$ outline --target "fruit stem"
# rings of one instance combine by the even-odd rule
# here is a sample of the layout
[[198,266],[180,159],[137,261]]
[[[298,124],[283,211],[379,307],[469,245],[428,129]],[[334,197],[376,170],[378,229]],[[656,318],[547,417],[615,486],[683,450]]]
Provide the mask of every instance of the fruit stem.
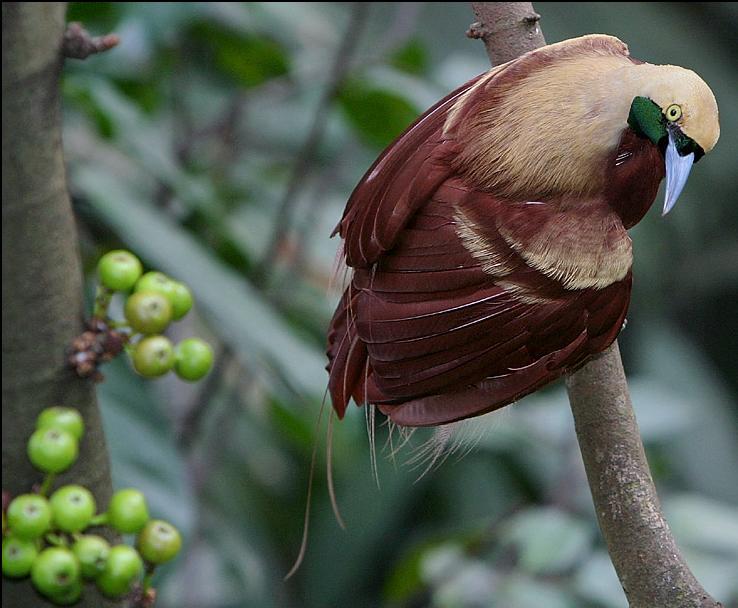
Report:
[[144,578],[142,583],[143,587],[143,593],[146,594],[151,587],[151,585],[155,571],[156,565],[146,561],[146,569]]
[[103,512],[93,517],[90,521],[88,526],[100,526],[104,525],[108,523],[108,512]]
[[59,534],[53,533],[49,533],[45,535],[45,539],[50,545],[66,547],[68,543],[65,537]]
[[38,491],[39,495],[46,497],[48,494],[55,480],[56,474],[50,471],[45,477]]
[[108,309],[114,292],[111,290],[99,284],[96,289],[93,313],[93,317],[96,318],[105,319],[107,316]]

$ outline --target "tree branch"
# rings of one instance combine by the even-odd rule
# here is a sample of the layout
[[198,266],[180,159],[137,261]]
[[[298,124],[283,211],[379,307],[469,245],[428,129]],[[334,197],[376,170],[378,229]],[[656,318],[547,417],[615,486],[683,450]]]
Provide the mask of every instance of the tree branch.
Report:
[[70,22],[63,36],[62,53],[65,57],[79,59],[86,59],[89,55],[104,52],[118,45],[120,40],[118,36],[114,34],[94,37],[77,22]]
[[612,560],[631,606],[642,608],[670,608],[715,607],[720,605],[707,594],[693,575],[680,552],[663,515],[648,465],[632,405],[617,343],[568,378],[566,382],[578,439],[599,523]]
[[[85,420],[86,432],[81,442],[79,458],[70,471],[58,477],[58,483],[81,483],[92,490],[101,509],[107,505],[111,492],[108,456],[92,381],[77,378],[66,366],[65,348],[83,330],[82,278],[74,219],[66,187],[62,149],[59,77],[63,61],[61,51],[65,22],[66,3],[3,3],[2,8],[2,467],[3,489],[15,494],[28,492],[43,476],[31,466],[25,451],[39,411],[54,404],[78,408]],[[41,601],[26,581],[2,580],[2,605],[18,607],[38,606]],[[80,606],[119,605],[105,602],[95,591],[88,590]]]
[[472,24],[466,34],[470,38],[483,39],[492,66],[499,65],[546,44],[542,31],[539,26],[540,16],[534,11],[531,2],[471,2],[472,9],[478,21]]
[[[721,605],[710,597],[695,578],[681,554],[662,514],[636,421],[617,343],[569,377],[566,382],[577,435],[599,523],[612,561],[631,607],[636,608],[716,608]],[[493,66],[546,44],[538,23],[539,18],[530,3],[518,2],[471,3],[478,22],[472,25],[467,35],[483,40]]]

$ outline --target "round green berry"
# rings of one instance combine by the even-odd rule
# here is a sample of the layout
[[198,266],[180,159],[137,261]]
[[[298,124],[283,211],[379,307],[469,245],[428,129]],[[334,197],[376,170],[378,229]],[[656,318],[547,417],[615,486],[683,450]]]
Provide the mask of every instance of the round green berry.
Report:
[[138,490],[130,488],[117,491],[113,496],[111,500],[107,511],[108,523],[114,528],[122,533],[135,533],[142,529],[149,519],[148,507],[144,495]]
[[185,316],[191,309],[193,305],[193,300],[192,293],[186,285],[180,282],[173,281],[174,287],[170,301],[173,308],[173,319],[178,320]]
[[94,579],[100,575],[104,570],[110,551],[110,544],[103,538],[96,535],[83,535],[77,539],[72,548],[73,553],[77,558],[80,564],[82,578]]
[[55,406],[43,410],[39,415],[36,422],[36,429],[55,428],[62,429],[70,433],[79,441],[82,437],[84,433],[84,423],[80,412],[76,409],[67,407]]
[[83,584],[81,580],[78,580],[67,588],[55,595],[50,597],[53,604],[63,606],[67,606],[75,604],[80,600],[83,590]]
[[2,574],[10,578],[19,578],[27,576],[30,573],[32,565],[38,553],[36,543],[32,540],[27,540],[15,537],[5,537],[2,542]]
[[125,306],[125,317],[129,324],[135,331],[145,334],[158,334],[168,326],[172,319],[172,307],[167,297],[159,293],[147,291],[133,293],[127,300]]
[[113,291],[128,291],[133,287],[141,275],[142,271],[141,263],[137,257],[130,252],[125,250],[114,250],[102,256],[98,263],[98,276],[102,285]]
[[40,552],[34,561],[31,570],[31,579],[34,586],[40,593],[56,603],[63,604],[72,603],[78,599],[81,593],[80,565],[77,559],[69,549],[58,547],[51,547]]
[[7,524],[13,536],[27,540],[33,540],[40,537],[50,529],[52,518],[52,510],[47,500],[38,494],[25,494],[16,497],[10,503],[7,510]]
[[35,431],[30,437],[27,449],[28,455],[33,465],[40,470],[47,473],[59,473],[70,467],[78,457],[78,441],[72,434],[65,430],[57,428],[43,428]]
[[54,527],[68,533],[76,533],[85,529],[95,514],[96,508],[95,500],[90,490],[78,485],[66,485],[54,492],[50,498],[49,502],[51,506]]
[[175,283],[170,277],[163,273],[158,271],[151,271],[144,274],[137,282],[134,289],[135,292],[148,291],[159,293],[169,298],[173,292]]
[[135,291],[140,292],[147,291],[159,293],[165,296],[169,301],[172,306],[172,316],[173,320],[178,320],[185,316],[192,307],[193,301],[191,293],[187,286],[179,282],[172,279],[163,273],[154,271],[143,275],[136,284]]
[[129,592],[133,583],[143,574],[143,561],[135,549],[126,545],[118,545],[111,548],[103,572],[96,578],[96,585],[105,596],[113,598],[123,595]]
[[154,564],[160,564],[170,560],[175,557],[181,548],[182,541],[178,530],[168,522],[160,520],[151,520],[143,529],[140,533],[137,540],[137,546],[143,558],[148,562]]
[[211,348],[207,342],[197,338],[190,338],[184,340],[177,344],[174,352],[175,356],[174,368],[175,372],[180,378],[190,381],[197,381],[204,377],[211,369],[213,362],[213,353]]
[[157,377],[166,373],[171,370],[174,363],[174,350],[170,341],[165,336],[150,336],[140,341],[135,347],[132,358],[134,367],[137,372],[143,376],[148,377]]

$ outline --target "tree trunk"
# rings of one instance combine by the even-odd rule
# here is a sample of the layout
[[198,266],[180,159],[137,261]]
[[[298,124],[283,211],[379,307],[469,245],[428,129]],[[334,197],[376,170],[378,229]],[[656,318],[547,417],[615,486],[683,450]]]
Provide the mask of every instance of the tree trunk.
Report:
[[[56,404],[78,408],[84,418],[86,427],[78,461],[56,483],[80,483],[93,491],[100,510],[106,506],[111,494],[109,463],[93,382],[76,378],[65,365],[65,347],[82,331],[83,317],[82,277],[75,223],[67,190],[62,149],[59,79],[63,61],[60,51],[65,27],[66,3],[2,3],[2,465],[3,489],[14,495],[27,492],[44,476],[32,467],[26,455],[26,444],[40,410]],[[16,608],[45,605],[26,580],[15,583],[4,578],[2,588],[2,605]],[[108,606],[89,585],[79,606]]]

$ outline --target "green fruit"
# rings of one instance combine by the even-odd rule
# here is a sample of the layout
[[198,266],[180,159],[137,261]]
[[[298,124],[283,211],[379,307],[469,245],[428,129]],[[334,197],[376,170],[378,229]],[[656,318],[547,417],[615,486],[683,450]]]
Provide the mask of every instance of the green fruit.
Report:
[[167,297],[159,293],[147,291],[133,293],[127,300],[125,306],[125,316],[129,324],[135,331],[145,334],[157,334],[166,329],[172,319],[172,307]]
[[78,599],[81,593],[80,574],[80,566],[78,560],[69,549],[58,547],[52,547],[41,551],[33,563],[31,570],[31,577],[34,587],[43,595],[49,598],[55,603],[67,604],[72,603]]
[[149,519],[149,515],[146,501],[144,495],[139,491],[135,489],[124,489],[116,492],[111,499],[107,512],[109,525],[122,533],[135,533],[142,529]]
[[113,291],[127,291],[132,288],[141,275],[142,271],[142,267],[138,258],[130,252],[125,250],[114,250],[102,256],[98,263],[98,276],[102,285]]
[[76,533],[85,529],[95,514],[96,508],[95,499],[89,490],[79,485],[66,485],[54,492],[50,498],[54,527],[62,531],[70,533]]
[[66,606],[76,604],[81,597],[83,589],[83,585],[81,580],[78,580],[67,588],[59,593],[50,597],[53,604],[57,605]]
[[93,579],[100,575],[104,570],[110,551],[110,544],[103,538],[96,535],[85,535],[78,538],[72,547],[72,551],[77,558],[80,564],[82,578]]
[[54,428],[58,428],[66,431],[73,435],[79,441],[84,433],[84,423],[80,412],[74,408],[55,406],[44,410],[40,413],[35,424],[37,429]]
[[47,500],[42,496],[35,494],[24,494],[17,497],[10,502],[7,511],[7,524],[13,536],[26,540],[33,540],[40,537],[51,528],[52,510]]
[[3,539],[2,546],[2,569],[3,575],[12,578],[19,578],[27,576],[30,573],[32,565],[38,553],[35,542],[31,540],[26,540],[15,537],[8,537]]
[[190,338],[184,340],[177,345],[174,352],[175,356],[174,368],[177,375],[184,380],[192,381],[196,381],[204,377],[211,369],[213,362],[213,353],[209,344],[202,340],[197,338]]
[[27,449],[28,455],[33,465],[40,470],[47,473],[59,473],[70,467],[78,457],[78,441],[72,434],[65,430],[56,428],[43,428],[35,431],[30,437]]
[[174,350],[170,341],[165,336],[150,336],[140,341],[135,347],[132,358],[135,370],[140,374],[146,377],[157,377],[169,372],[174,364]]
[[159,293],[168,297],[173,290],[173,284],[174,282],[170,277],[163,273],[158,271],[151,271],[144,274],[137,282],[134,289],[136,292],[145,291],[151,291]]
[[151,520],[143,529],[138,536],[137,543],[138,548],[142,556],[146,561],[157,565],[170,560],[175,557],[180,550],[182,542],[181,537],[178,531],[174,526],[167,522],[159,520]]
[[148,272],[142,276],[136,284],[135,291],[140,292],[147,291],[159,293],[167,298],[172,306],[172,316],[173,320],[178,320],[185,316],[191,308],[193,303],[192,296],[189,290],[184,284],[174,280],[163,273],[159,272]]
[[126,545],[118,545],[111,548],[103,572],[96,578],[96,585],[105,596],[113,598],[123,595],[129,592],[133,583],[143,574],[143,561],[135,549]]
[[193,305],[193,297],[188,287],[183,283],[174,281],[174,288],[172,296],[170,299],[173,309],[173,319],[178,320],[185,316],[191,309]]

